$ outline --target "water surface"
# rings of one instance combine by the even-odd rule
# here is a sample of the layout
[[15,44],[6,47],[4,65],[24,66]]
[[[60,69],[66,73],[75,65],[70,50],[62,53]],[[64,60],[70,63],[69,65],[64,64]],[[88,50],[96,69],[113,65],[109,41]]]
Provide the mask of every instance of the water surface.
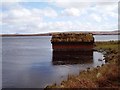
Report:
[[[66,79],[68,74],[78,74],[79,72],[79,71],[83,70],[88,67],[96,67],[97,65],[101,65],[101,64],[106,62],[102,61],[98,61],[98,59],[103,59],[103,55],[102,54],[97,52],[93,52],[93,59],[91,63],[72,64],[62,65],[53,65],[52,60],[52,50],[50,40],[51,37],[49,36],[34,36],[28,37],[30,36],[26,36],[24,37],[3,37],[2,40],[3,40],[2,47],[2,76],[3,74],[2,80],[2,84],[4,88],[39,88],[44,87],[49,84],[54,83],[58,83],[62,80]],[[94,37],[98,40],[98,38]]]
[[113,41],[111,40],[115,41],[113,40],[118,40],[118,35],[94,35],[95,41]]

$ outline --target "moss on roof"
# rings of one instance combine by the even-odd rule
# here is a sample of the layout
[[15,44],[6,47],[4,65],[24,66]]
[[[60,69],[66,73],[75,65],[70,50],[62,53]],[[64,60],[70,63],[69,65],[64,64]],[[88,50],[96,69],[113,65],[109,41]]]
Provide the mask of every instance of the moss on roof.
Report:
[[51,42],[94,42],[94,39],[92,33],[56,33],[58,34],[53,34],[52,37]]

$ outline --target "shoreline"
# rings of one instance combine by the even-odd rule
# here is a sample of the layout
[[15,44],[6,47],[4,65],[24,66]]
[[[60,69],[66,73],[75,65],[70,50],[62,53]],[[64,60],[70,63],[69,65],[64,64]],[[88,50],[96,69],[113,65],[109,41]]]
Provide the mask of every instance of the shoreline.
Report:
[[[61,32],[53,32],[54,33],[18,34],[16,33],[16,34],[0,34],[0,37],[15,37],[15,36],[52,36],[53,34],[56,34]],[[93,32],[83,32],[82,30],[81,32],[74,32],[74,33],[92,33],[93,35],[120,35],[120,32],[116,32],[116,31],[110,31],[110,32],[94,32],[94,31]],[[63,32],[63,33],[72,33],[72,32]],[[61,33],[62,33],[62,32]]]
[[119,79],[120,77],[118,74],[118,68],[120,68],[118,65],[119,60],[118,59],[119,52],[118,50],[118,46],[120,43],[120,41],[108,41],[106,42],[95,42],[95,46],[94,50],[98,51],[99,52],[103,53],[106,64],[102,64],[101,66],[97,66],[96,68],[88,68],[85,70],[81,72],[80,71],[78,76],[73,75],[69,75],[67,80],[66,81],[62,81],[61,84],[62,85],[58,85],[54,84],[46,86],[45,89],[50,88],[104,88],[108,87],[113,88],[119,88],[120,84],[120,81],[116,79]]
[[[3,35],[5,34],[1,35],[0,33],[0,37],[11,37],[24,36],[53,36],[50,34],[7,34]],[[120,34],[92,34],[95,35],[120,35]]]

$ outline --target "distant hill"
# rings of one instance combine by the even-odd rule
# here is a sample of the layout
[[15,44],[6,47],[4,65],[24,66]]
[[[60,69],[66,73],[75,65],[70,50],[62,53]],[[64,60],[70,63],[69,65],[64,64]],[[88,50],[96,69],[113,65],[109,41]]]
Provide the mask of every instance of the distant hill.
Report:
[[12,36],[10,37],[15,36],[51,36],[51,34],[49,33],[46,33],[42,34],[1,34],[0,36],[4,36],[2,37],[8,36]]
[[[93,35],[118,35],[119,34],[120,36],[120,30],[117,30],[113,31],[89,31],[91,32],[87,31],[76,31],[63,32],[64,33],[69,33],[70,32],[70,33],[74,32],[78,33],[82,32],[80,33],[93,33]],[[58,32],[53,32],[51,33],[38,34],[0,34],[0,36],[4,36],[2,37],[7,36],[50,36],[55,33],[60,33]]]
[[117,31],[105,31],[95,32],[91,32],[95,35],[116,35],[120,34],[120,30],[115,30]]
[[[66,33],[73,33],[71,32],[80,33],[93,33],[93,35],[116,35],[120,34],[120,30],[117,30],[113,31],[75,31],[63,32]],[[51,34],[58,33],[60,32],[53,32],[55,33],[51,33]]]

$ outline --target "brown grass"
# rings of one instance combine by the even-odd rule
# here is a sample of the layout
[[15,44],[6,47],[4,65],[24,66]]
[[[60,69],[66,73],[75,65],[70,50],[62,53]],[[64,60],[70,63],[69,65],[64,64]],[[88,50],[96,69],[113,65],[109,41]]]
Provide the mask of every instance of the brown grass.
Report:
[[81,73],[77,76],[75,76],[69,75],[67,80],[66,81],[62,81],[61,84],[62,85],[53,85],[46,87],[49,88],[101,88],[102,87],[107,88],[105,87],[110,88],[120,88],[120,77],[119,72],[120,68],[119,63],[120,61],[119,56],[119,52],[118,43],[120,46],[120,43],[119,42],[115,42],[111,41],[112,42],[98,42],[94,45],[96,45],[95,49],[99,51],[103,51],[102,52],[106,51],[105,56],[105,60],[108,61],[105,65],[103,65],[100,67],[95,68],[91,68],[86,71],[80,72]]

